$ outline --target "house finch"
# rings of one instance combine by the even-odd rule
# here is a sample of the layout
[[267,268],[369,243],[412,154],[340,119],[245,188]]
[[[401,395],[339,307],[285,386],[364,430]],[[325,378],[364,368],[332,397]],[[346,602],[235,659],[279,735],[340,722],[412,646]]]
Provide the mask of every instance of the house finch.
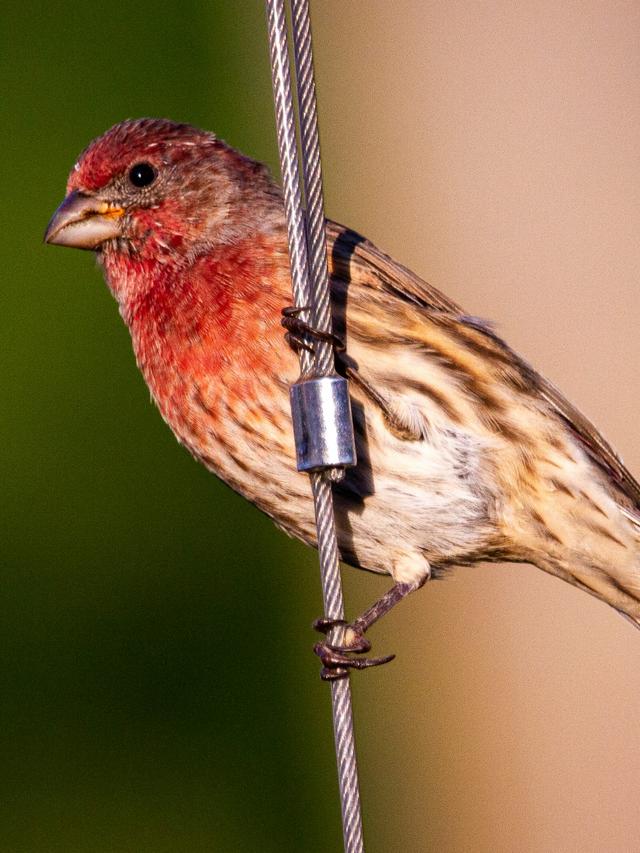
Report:
[[[593,425],[497,336],[488,324],[466,315],[457,305],[352,231],[329,221],[327,227],[335,332],[346,346],[337,356],[337,369],[350,378],[358,463],[333,490],[341,559],[354,566],[393,576],[393,589],[355,622],[344,647],[317,646],[328,676],[345,674],[346,667],[377,663],[355,656],[369,647],[364,631],[403,596],[455,565],[502,560],[530,562],[604,600],[640,626],[640,487]],[[46,242],[94,250],[131,335],[136,359],[160,412],[178,438],[204,465],[266,513],[288,533],[314,546],[316,533],[309,478],[297,472],[287,389],[299,374],[296,354],[282,340],[281,315],[291,299],[286,229],[281,192],[264,167],[234,150],[209,132],[164,120],[123,121],[88,146],[70,173],[66,197],[48,225]],[[309,327],[284,311],[291,335],[309,340]]]

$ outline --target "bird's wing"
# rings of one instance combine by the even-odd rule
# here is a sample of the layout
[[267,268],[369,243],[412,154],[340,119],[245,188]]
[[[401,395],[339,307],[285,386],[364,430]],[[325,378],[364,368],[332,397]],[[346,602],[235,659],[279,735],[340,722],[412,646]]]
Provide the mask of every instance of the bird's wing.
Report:
[[640,486],[625,466],[621,458],[592,423],[574,406],[568,401],[554,385],[537,374],[539,392],[569,428],[577,437],[592,460],[602,468],[612,479],[633,504],[636,509],[640,510]]
[[356,232],[332,222],[327,222],[332,274],[346,281],[356,279],[359,284],[390,293],[404,301],[416,304],[449,322],[454,322],[483,335],[489,345],[487,354],[496,349],[509,356],[510,363],[520,370],[531,392],[542,398],[563,423],[577,438],[592,460],[605,472],[632,503],[635,510],[640,510],[640,486],[627,469],[619,456],[594,425],[549,382],[535,371],[494,332],[489,324],[472,317],[468,317],[456,303],[385,254]]
[[398,263],[356,232],[328,220],[327,229],[331,257],[330,261],[333,273],[348,282],[354,276],[361,283],[377,289],[381,288],[395,294],[405,301],[409,301],[432,310],[461,315],[463,311],[452,300],[422,280],[408,269]]

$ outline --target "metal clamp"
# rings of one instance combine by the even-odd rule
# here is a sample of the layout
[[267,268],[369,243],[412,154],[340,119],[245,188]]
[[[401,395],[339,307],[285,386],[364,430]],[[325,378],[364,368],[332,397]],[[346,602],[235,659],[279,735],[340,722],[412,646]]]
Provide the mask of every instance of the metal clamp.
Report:
[[291,386],[290,393],[298,471],[316,471],[339,466],[352,466],[357,463],[347,379],[339,376],[323,376],[299,381]]

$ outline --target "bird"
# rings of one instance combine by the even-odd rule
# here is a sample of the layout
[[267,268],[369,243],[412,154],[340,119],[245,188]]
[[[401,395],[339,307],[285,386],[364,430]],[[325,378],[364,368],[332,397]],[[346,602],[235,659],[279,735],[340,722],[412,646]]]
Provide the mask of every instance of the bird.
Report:
[[[326,640],[315,645],[327,680],[392,659],[364,657],[371,647],[365,631],[407,595],[458,566],[500,561],[530,563],[602,600],[640,628],[640,486],[595,426],[497,334],[492,324],[474,316],[352,230],[327,219],[326,230],[337,372],[349,380],[358,463],[332,486],[340,557],[351,566],[392,576],[391,590],[346,627],[341,644]],[[265,166],[238,152],[213,133],[166,119],[142,118],[118,123],[83,150],[69,174],[65,197],[48,224],[44,242],[94,251],[130,335],[137,364],[163,417],[181,444],[212,472],[269,516],[281,530],[310,546],[318,546],[310,479],[296,470],[288,389],[298,376],[297,348],[313,345],[314,328],[290,311],[291,285],[282,191]],[[335,623],[319,619],[316,628],[328,635]]]

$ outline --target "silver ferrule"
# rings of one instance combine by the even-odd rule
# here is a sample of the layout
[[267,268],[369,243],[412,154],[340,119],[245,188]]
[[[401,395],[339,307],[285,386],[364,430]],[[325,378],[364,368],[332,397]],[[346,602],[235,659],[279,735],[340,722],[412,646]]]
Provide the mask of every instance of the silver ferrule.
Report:
[[333,467],[352,466],[356,464],[356,455],[351,410],[347,380],[339,376],[325,376],[298,381],[290,387],[290,395],[298,471],[315,471]]

